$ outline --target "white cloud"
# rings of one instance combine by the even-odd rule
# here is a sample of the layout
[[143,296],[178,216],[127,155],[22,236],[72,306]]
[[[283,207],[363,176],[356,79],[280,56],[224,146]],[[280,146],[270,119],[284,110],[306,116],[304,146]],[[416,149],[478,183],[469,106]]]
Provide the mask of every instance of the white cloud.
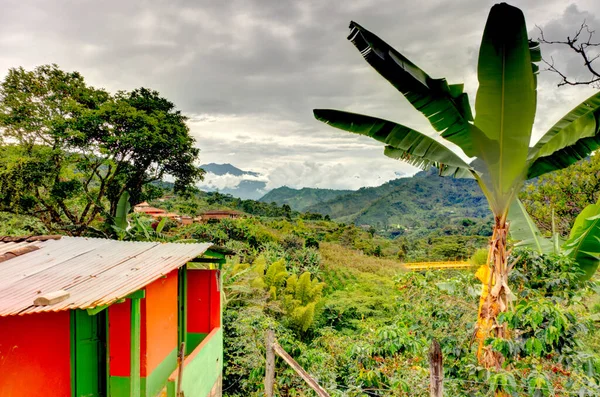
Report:
[[241,181],[246,180],[264,182],[268,182],[267,178],[263,176],[256,176],[248,174],[244,174],[238,176],[230,174],[221,175],[217,175],[211,172],[207,172],[204,177],[204,179],[200,185],[202,187],[207,187],[211,190],[216,190],[233,189],[238,187]]
[[[433,133],[426,120],[399,93],[367,65],[346,37],[348,21],[355,20],[387,41],[434,77],[446,77],[450,83],[464,82],[473,105],[477,88],[476,65],[478,48],[488,11],[497,0],[423,0],[407,6],[405,2],[390,0],[306,0],[291,2],[272,0],[183,1],[169,2],[150,0],[144,3],[107,0],[102,2],[34,1],[5,0],[0,22],[0,77],[11,67],[22,66],[29,68],[46,63],[58,63],[64,70],[79,70],[90,84],[113,91],[143,86],[155,88],[191,117],[189,124],[201,150],[200,162],[231,163],[245,169],[261,172],[271,188],[279,185],[354,188],[377,185],[396,177],[396,172],[413,173],[415,168],[384,157],[382,145],[369,139],[333,129],[314,120],[311,108],[337,108],[394,120],[427,133]],[[598,24],[596,0],[582,0],[566,3],[562,0],[513,0],[514,4],[524,10],[531,36],[536,37],[535,24],[560,38],[576,29],[583,17],[591,24]],[[593,91],[585,87],[556,88],[556,76],[541,74],[539,85],[538,115],[535,128],[535,138]],[[574,64],[572,54],[551,48],[543,50],[570,65]],[[239,184],[239,180],[226,176],[209,180],[223,188]]]

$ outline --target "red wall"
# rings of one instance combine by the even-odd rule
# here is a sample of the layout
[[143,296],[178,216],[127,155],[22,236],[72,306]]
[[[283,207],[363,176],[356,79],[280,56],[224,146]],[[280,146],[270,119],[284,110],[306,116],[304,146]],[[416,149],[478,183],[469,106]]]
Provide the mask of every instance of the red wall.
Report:
[[165,277],[157,280],[146,287],[146,298],[142,300],[141,365],[141,376],[145,377],[153,371],[173,350],[177,349],[178,331],[178,271],[174,270]]
[[33,396],[62,397],[71,395],[70,338],[70,315],[69,310],[55,313],[42,313],[5,317],[0,318],[0,396],[5,397],[29,397]]
[[130,300],[126,300],[125,302],[111,305],[108,309],[109,331],[110,376],[130,377],[130,309],[131,305]]
[[187,332],[194,333],[208,333],[213,329],[220,326],[220,292],[218,288],[217,270],[188,270],[187,274],[188,280],[188,284],[187,288],[188,294],[188,307]]
[[[178,308],[177,270],[170,272],[166,277],[161,278],[145,287],[145,298],[141,300],[141,352],[140,375],[145,377],[153,371],[173,350],[177,348]],[[110,376],[130,376],[130,300],[126,300],[124,303],[111,305],[109,310]]]

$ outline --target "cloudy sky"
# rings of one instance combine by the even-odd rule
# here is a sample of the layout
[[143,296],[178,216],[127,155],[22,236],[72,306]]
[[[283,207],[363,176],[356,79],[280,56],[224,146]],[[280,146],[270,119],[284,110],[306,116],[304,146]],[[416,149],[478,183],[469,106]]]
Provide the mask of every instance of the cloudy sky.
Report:
[[[231,163],[237,167],[264,173],[269,188],[285,185],[296,187],[353,188],[378,185],[402,173],[410,175],[415,169],[383,156],[381,146],[364,138],[333,129],[313,120],[312,108],[337,108],[391,119],[428,133],[434,134],[426,121],[398,92],[369,67],[347,38],[349,20],[354,20],[381,37],[434,77],[447,77],[450,83],[464,82],[473,104],[477,84],[475,72],[478,47],[488,11],[494,2],[478,0],[422,0],[409,2],[394,0],[196,0],[96,1],[0,0],[0,78],[12,67],[32,68],[40,64],[57,63],[62,69],[80,71],[90,84],[113,91],[133,89],[142,86],[158,90],[190,117],[189,125],[201,151],[201,162]],[[563,39],[574,32],[583,20],[600,31],[600,10],[596,0],[529,0],[511,2],[524,11],[532,38],[539,37],[535,25],[543,27],[547,39]],[[588,87],[556,88],[557,76],[543,72],[539,85],[538,114],[535,129],[538,136],[561,116],[594,92]],[[568,51],[553,47],[542,50],[573,77],[581,72],[580,60]]]

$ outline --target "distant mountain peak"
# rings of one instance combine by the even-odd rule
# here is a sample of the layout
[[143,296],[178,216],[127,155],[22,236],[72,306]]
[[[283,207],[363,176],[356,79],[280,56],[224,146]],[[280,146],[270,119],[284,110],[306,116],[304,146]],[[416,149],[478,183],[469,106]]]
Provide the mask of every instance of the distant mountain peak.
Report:
[[244,199],[257,199],[263,196],[266,192],[266,180],[260,173],[251,171],[243,170],[228,163],[220,164],[212,163],[199,166],[206,172],[204,181],[197,186],[202,190],[207,191],[217,191]]
[[256,172],[244,170],[236,167],[231,164],[227,163],[220,164],[214,163],[209,163],[200,166],[200,168],[204,169],[207,173],[211,173],[219,176],[228,174],[236,176],[251,176],[258,177],[262,175]]

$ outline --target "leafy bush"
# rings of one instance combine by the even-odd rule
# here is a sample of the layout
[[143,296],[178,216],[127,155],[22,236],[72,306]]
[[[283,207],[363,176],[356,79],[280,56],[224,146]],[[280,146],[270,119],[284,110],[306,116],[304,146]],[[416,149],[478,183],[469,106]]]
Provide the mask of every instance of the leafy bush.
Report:
[[292,327],[302,332],[306,332],[313,323],[317,306],[322,295],[324,284],[316,279],[312,278],[310,272],[305,272],[299,277],[296,275],[292,275],[287,279],[283,297],[283,304]]
[[291,234],[289,235],[284,236],[282,243],[283,248],[286,250],[298,250],[303,248],[304,246],[304,240],[299,237]]

